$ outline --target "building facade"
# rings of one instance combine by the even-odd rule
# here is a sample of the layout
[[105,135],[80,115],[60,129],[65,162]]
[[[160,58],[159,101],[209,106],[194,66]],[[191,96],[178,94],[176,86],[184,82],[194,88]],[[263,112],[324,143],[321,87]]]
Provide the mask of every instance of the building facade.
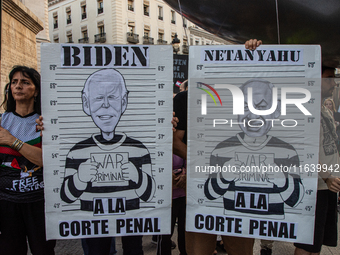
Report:
[[48,15],[48,1],[46,0],[21,0],[22,3],[40,19],[43,23],[43,30],[39,32],[36,36],[37,59],[37,69],[40,73],[40,49],[41,43],[50,43]]
[[176,34],[180,42],[180,47],[178,53],[188,53],[188,46],[190,41],[201,44],[228,44],[228,42],[213,35],[197,27],[172,9],[164,2],[160,0],[49,0],[48,8],[49,16],[50,37],[51,42],[60,43],[96,43],[119,44],[171,44]]
[[1,45],[1,89],[0,93],[3,97],[3,89],[6,83],[9,82],[8,75],[14,65],[26,65],[30,67],[37,68],[38,66],[36,42],[36,35],[43,30],[43,22],[19,0],[2,0],[2,23],[1,30],[2,28]]

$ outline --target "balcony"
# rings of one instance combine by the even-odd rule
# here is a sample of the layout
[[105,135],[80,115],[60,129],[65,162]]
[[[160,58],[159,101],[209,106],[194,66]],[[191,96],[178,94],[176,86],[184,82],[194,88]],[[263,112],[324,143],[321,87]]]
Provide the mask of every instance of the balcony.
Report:
[[133,5],[129,4],[128,5],[128,10],[130,11],[134,11],[134,9]]
[[163,16],[158,16],[159,21],[160,20],[163,20]]
[[139,35],[137,34],[131,33],[133,32],[128,32],[127,35],[127,41],[131,43],[139,43]]
[[158,39],[157,42],[157,44],[167,44],[167,41],[160,39]]
[[58,23],[54,23],[54,29],[57,29],[58,27]]
[[187,45],[182,45],[182,50],[183,54],[189,54],[189,46]]
[[77,42],[82,43],[89,43],[89,37],[85,37],[77,40],[79,41]]
[[144,15],[147,16],[149,16],[149,12],[148,11],[144,11]]
[[103,8],[98,8],[98,14],[104,13],[103,12]]
[[66,21],[67,24],[71,24],[71,18],[67,19],[67,23]]
[[94,39],[95,43],[105,43],[106,41],[106,33],[102,33],[94,35]]
[[172,25],[173,24],[176,24],[176,21],[175,20],[171,20]]
[[87,13],[82,13],[82,19],[86,19],[87,17]]
[[154,38],[152,38],[148,36],[144,36],[143,39],[143,44],[154,44]]

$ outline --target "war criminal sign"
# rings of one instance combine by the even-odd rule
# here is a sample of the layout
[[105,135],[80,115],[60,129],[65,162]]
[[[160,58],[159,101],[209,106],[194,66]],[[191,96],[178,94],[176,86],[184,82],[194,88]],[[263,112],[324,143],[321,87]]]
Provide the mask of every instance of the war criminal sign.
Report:
[[246,50],[243,46],[202,46],[190,48],[189,72],[188,147],[187,227],[188,231],[307,243],[313,243],[315,202],[317,189],[318,153],[320,117],[320,79],[321,75],[320,46],[292,46],[261,46],[255,51]]
[[99,237],[121,235],[170,234],[171,188],[172,132],[171,128],[172,108],[172,46],[145,46],[54,44],[43,44],[42,49],[42,105],[44,121],[43,148],[47,239]]

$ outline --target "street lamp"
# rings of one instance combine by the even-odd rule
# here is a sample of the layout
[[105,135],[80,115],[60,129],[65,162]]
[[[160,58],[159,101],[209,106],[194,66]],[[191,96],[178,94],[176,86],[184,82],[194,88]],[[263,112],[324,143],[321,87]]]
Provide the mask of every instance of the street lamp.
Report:
[[176,33],[171,43],[173,47],[173,51],[176,55],[177,53],[178,51],[179,53],[180,47],[180,41],[177,36],[177,33]]

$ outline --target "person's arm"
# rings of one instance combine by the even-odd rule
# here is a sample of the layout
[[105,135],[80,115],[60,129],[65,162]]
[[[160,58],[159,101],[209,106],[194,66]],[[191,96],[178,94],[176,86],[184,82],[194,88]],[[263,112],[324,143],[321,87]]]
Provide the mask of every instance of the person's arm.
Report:
[[173,126],[172,128],[173,132],[176,132],[177,123],[179,122],[178,118],[176,117],[175,116],[175,112],[173,112],[173,117],[171,121],[171,122]]
[[184,136],[185,132],[185,130],[177,130],[175,131],[177,132],[173,133],[173,153],[178,156],[184,159],[187,159],[187,146],[183,141]]
[[[340,179],[332,175],[332,172],[327,169],[322,168],[321,171],[318,172],[319,177],[321,177],[325,183],[326,183],[329,190],[336,193],[340,191]],[[322,166],[323,164],[319,161],[318,165],[320,165]]]
[[174,108],[174,112],[178,120],[176,132],[173,133],[173,154],[177,155],[183,159],[187,159],[187,148],[186,141],[184,141],[184,138],[186,138],[187,122],[187,91],[178,94],[174,97],[173,102]]
[[324,181],[327,185],[327,186],[330,191],[335,192],[335,193],[340,191],[340,179],[334,176],[327,170],[325,171],[320,171],[318,174]]
[[336,193],[340,191],[340,179],[333,176],[329,177],[324,179],[324,180],[327,185],[328,189],[331,191]]
[[[22,147],[18,150],[18,152],[31,162],[41,167],[43,166],[42,153],[42,149],[38,147],[33,146],[26,143],[23,143]],[[10,147],[16,144],[16,142],[17,138],[12,135],[9,131],[1,127],[0,128],[0,144],[9,146]]]

